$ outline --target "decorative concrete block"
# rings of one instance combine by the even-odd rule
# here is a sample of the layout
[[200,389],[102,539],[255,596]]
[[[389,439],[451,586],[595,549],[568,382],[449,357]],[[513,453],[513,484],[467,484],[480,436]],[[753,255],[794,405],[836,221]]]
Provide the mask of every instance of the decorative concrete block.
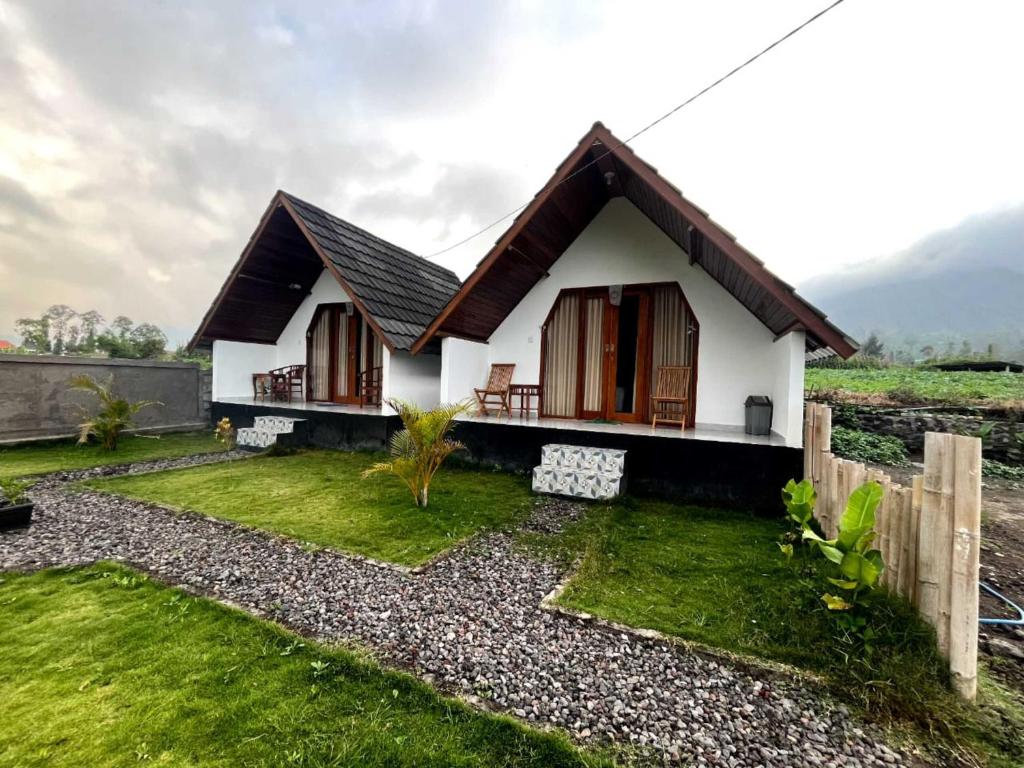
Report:
[[622,476],[571,468],[563,468],[546,465],[541,465],[533,469],[532,487],[535,492],[595,500],[610,500],[620,495]]
[[535,492],[597,500],[606,500],[614,498],[624,492],[625,450],[556,444],[542,446],[542,463],[533,470],[532,488]]
[[569,468],[621,475],[625,469],[625,450],[560,444],[549,444],[542,447],[542,465]]

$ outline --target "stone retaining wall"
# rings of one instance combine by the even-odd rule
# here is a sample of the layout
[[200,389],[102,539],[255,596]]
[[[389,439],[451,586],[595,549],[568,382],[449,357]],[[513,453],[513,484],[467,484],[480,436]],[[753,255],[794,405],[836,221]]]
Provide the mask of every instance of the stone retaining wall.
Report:
[[994,417],[982,411],[953,413],[923,409],[885,409],[860,406],[834,406],[834,423],[841,423],[846,427],[845,419],[841,422],[838,417],[842,411],[852,412],[857,428],[865,431],[893,436],[901,440],[911,453],[922,453],[924,446],[924,434],[930,432],[976,435],[984,424],[994,424],[991,433],[983,442],[983,454],[986,458],[1004,461],[1008,459],[1008,451],[1015,443],[1015,434],[1024,434],[1024,422],[1007,419],[1004,414]]
[[130,400],[159,400],[163,405],[145,409],[138,414],[136,421],[140,429],[161,430],[196,427],[210,423],[211,374],[194,363],[50,356],[0,355],[0,442],[67,436],[76,433],[81,417],[80,405],[92,410],[97,399],[89,393],[70,390],[67,383],[76,375],[88,374],[101,381],[113,376],[115,391]]

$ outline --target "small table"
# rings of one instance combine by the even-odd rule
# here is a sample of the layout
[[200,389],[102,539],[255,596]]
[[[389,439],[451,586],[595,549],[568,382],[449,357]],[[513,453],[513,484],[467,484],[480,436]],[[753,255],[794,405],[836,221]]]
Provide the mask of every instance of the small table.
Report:
[[[510,400],[515,397],[519,397],[519,413],[520,417],[527,416],[531,410],[536,410],[539,418],[542,405],[542,389],[540,384],[509,384],[509,396]],[[533,398],[536,398],[536,406],[531,405]]]
[[254,401],[258,398],[261,400],[265,400],[267,394],[271,392],[272,384],[272,377],[270,373],[252,373],[252,383],[254,395]]

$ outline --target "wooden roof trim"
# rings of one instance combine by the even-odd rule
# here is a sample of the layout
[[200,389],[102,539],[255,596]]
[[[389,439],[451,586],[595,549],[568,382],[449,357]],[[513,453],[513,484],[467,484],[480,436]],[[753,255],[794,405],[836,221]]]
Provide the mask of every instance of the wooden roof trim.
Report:
[[200,326],[187,345],[187,349],[191,351],[201,342],[212,318],[221,304],[228,290],[234,283],[252,251],[269,222],[272,214],[276,207],[280,194],[280,190],[272,199],[263,214],[257,226],[239,257],[204,316]]
[[714,222],[709,216],[687,200],[679,191],[631,151],[619,154],[620,147],[614,147],[619,141],[602,126],[595,129],[598,138],[626,165],[657,192],[708,240],[714,244],[746,273],[806,324],[807,329],[842,356],[849,357],[857,350],[844,335],[825,322],[824,318],[802,299],[795,294],[790,286],[770,272],[759,259],[737,243],[735,238]]
[[410,349],[415,355],[435,335],[454,310],[503,254],[575,164],[599,141],[614,158],[623,163],[701,234],[705,240],[713,244],[737,267],[743,271],[801,321],[812,335],[844,357],[852,355],[858,348],[816,309],[796,294],[793,288],[769,271],[759,259],[737,243],[735,237],[713,221],[707,213],[684,197],[679,189],[662,177],[655,168],[637,156],[629,146],[622,143],[598,121],[559,166],[553,176],[495,244],[466,281]]
[[488,271],[545,202],[567,173],[590,149],[600,123],[596,123],[580,141],[577,146],[558,167],[551,178],[497,241],[485,258],[479,263],[474,271],[424,331],[410,349],[413,354],[418,353],[438,330],[454,309]]
[[363,316],[390,353],[394,353],[395,349],[394,345],[388,337],[382,330],[376,320],[369,312],[364,304],[333,262],[323,250],[318,241],[297,212],[288,197],[280,190],[277,194],[281,204],[294,220],[299,228],[321,260],[326,268],[343,288],[352,302]]

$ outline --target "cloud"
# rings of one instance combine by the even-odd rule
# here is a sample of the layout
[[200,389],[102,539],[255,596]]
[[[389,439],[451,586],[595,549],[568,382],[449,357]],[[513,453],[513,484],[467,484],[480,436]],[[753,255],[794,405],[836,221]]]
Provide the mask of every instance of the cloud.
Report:
[[[194,328],[250,236],[274,191],[281,187],[415,252],[437,251],[530,199],[595,118],[626,136],[818,9],[811,0],[786,5],[738,1],[725,4],[498,2],[391,0],[337,3],[236,0],[166,2],[51,0],[0,0],[0,297],[0,337],[10,334],[14,320],[57,302],[179,329]],[[1024,124],[1010,73],[1020,71],[1019,3],[991,3],[969,15],[928,6],[931,35],[916,35],[920,9],[847,4],[689,109],[642,137],[635,148],[789,280],[887,252],[976,211],[1019,201],[1024,155],[1016,151]],[[440,259],[464,276],[501,231],[499,227]],[[946,39],[983,41],[950,57]],[[863,59],[863,38],[874,40],[870,63]],[[906,39],[915,40],[915,57],[906,57]]]

